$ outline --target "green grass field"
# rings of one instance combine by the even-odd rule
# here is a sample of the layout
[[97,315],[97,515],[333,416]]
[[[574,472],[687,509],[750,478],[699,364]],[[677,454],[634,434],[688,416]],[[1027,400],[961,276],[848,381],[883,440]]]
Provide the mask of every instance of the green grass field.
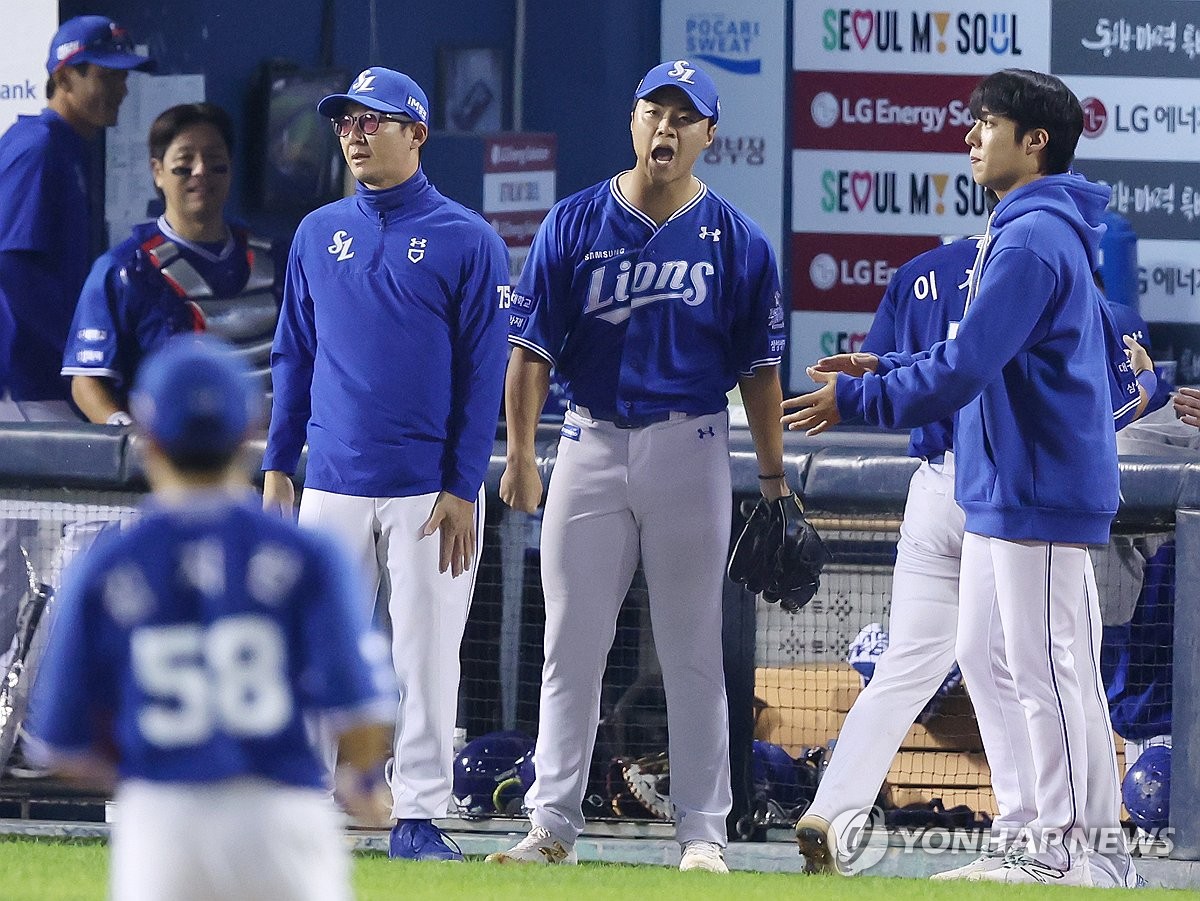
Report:
[[[726,878],[703,873],[681,873],[666,867],[589,864],[564,868],[499,867],[472,860],[464,865],[391,862],[381,855],[360,855],[355,858],[354,881],[359,901],[413,901],[463,898],[478,901],[494,899],[569,899],[575,901],[599,899],[748,901],[755,898],[770,901],[802,896],[820,901],[862,901],[883,897],[890,901],[917,899],[945,899],[949,901],[977,901],[1075,897],[1100,890],[1059,888],[993,886],[963,883],[943,884],[904,879],[809,877],[793,874],[735,872]],[[96,901],[106,898],[107,848],[101,842],[3,838],[0,842],[0,896],[21,901]],[[1181,897],[1182,892],[1153,889],[1138,892],[1138,901]]]

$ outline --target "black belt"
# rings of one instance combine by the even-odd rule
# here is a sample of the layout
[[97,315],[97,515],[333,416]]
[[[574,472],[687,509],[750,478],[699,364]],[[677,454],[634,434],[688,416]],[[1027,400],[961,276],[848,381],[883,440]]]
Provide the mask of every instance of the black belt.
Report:
[[593,415],[589,408],[577,404],[573,402],[568,402],[568,409],[587,419],[607,422],[619,429],[635,429],[669,421],[677,421],[689,418],[692,414],[679,411],[664,412],[637,417],[625,417],[617,415],[607,416]]

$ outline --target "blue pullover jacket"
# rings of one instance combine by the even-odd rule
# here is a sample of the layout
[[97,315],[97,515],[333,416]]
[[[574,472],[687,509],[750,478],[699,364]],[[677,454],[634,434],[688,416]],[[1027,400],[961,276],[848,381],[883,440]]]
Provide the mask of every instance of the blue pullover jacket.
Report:
[[968,295],[966,312],[954,339],[937,343],[925,358],[882,375],[870,374],[861,379],[840,376],[836,384],[839,412],[843,419],[859,418],[889,428],[913,428],[959,412],[956,431],[956,498],[965,511],[967,531],[1003,539],[1074,543],[1105,543],[1118,504],[1119,484],[1100,297],[1092,282],[1110,189],[1073,174],[1044,176],[1007,194],[996,207]]
[[485,476],[495,436],[506,365],[506,303],[509,287],[507,249],[493,228],[477,214],[440,194],[420,170],[398,187],[375,191],[359,185],[355,195],[315,210],[302,221],[291,246],[281,313],[272,352],[274,399],[263,469],[294,473],[305,439],[310,447],[304,485],[333,493],[367,497],[408,497],[443,491],[474,501]]

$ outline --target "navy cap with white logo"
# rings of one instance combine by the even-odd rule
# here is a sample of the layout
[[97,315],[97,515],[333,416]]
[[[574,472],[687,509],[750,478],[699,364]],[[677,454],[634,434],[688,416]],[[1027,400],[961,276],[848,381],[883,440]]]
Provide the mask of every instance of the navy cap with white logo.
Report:
[[257,422],[261,411],[261,395],[254,384],[247,368],[228,343],[210,336],[183,334],[170,339],[162,348],[149,357],[140,370],[130,396],[131,412],[140,430],[150,437],[171,457],[200,453],[224,454],[234,452]]
[[398,71],[376,66],[366,69],[355,78],[346,93],[328,95],[319,102],[317,110],[321,115],[331,117],[340,115],[348,102],[356,102],[376,111],[405,115],[415,121],[428,124],[429,114],[429,104],[426,94],[412,78]]
[[720,105],[716,85],[708,75],[688,60],[681,59],[662,63],[649,70],[639,83],[635,93],[635,99],[644,99],[655,91],[665,87],[675,87],[682,90],[701,114],[716,123],[720,113]]
[[47,66],[48,73],[52,74],[64,65],[88,63],[111,69],[151,71],[156,67],[153,59],[135,53],[133,44],[124,29],[107,17],[95,15],[73,17],[62,24],[51,41]]

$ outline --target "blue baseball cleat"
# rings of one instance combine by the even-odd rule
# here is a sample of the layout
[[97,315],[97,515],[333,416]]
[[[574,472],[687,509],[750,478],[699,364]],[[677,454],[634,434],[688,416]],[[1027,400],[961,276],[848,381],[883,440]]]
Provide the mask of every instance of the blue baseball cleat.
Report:
[[400,820],[392,827],[389,843],[389,858],[393,859],[462,862],[464,857],[458,845],[443,831],[428,820]]

